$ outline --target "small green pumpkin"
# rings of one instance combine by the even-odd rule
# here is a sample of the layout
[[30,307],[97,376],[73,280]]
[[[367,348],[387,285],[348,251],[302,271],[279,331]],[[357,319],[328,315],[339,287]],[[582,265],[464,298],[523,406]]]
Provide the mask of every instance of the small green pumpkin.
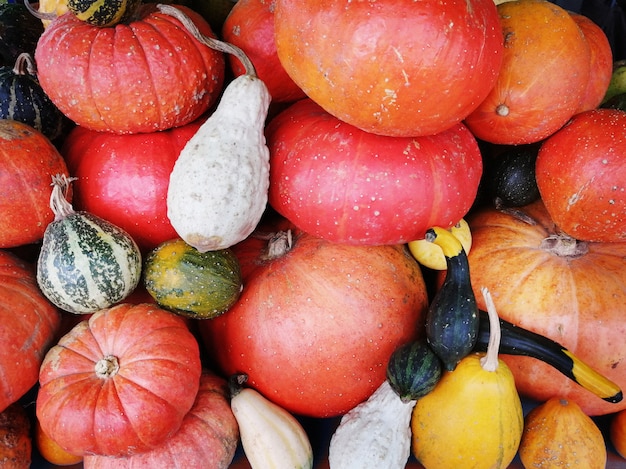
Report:
[[82,314],[92,313],[120,302],[134,291],[140,280],[142,263],[140,250],[132,238],[124,230],[101,218],[87,212],[75,212],[65,197],[69,187],[70,180],[64,176],[54,176],[51,200],[51,207],[55,215],[55,220],[50,223],[45,231],[37,263],[37,281],[42,292],[56,306],[71,313]]
[[399,347],[393,352],[388,362],[386,376],[390,385],[403,402],[407,402],[418,399],[429,393],[436,385],[442,374],[442,363],[425,340],[415,340]]
[[42,133],[50,140],[54,140],[61,136],[68,127],[69,121],[53,103],[41,87],[37,79],[35,64],[32,57],[29,53],[21,53],[13,66],[0,66],[0,119],[9,119],[19,121],[29,125]]
[[173,312],[197,319],[209,319],[223,314],[239,299],[243,286],[242,276],[238,259],[230,249],[201,252],[180,239],[173,239],[160,244],[146,256],[144,268],[144,284],[146,289],[160,306]]

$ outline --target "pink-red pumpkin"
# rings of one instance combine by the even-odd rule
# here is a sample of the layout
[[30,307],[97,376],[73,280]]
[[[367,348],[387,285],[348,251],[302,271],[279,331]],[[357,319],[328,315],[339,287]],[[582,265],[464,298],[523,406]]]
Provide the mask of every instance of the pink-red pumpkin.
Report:
[[476,140],[463,124],[456,124],[451,128],[436,135],[420,137],[388,137],[365,132],[336,118],[308,98],[293,104],[274,118],[268,125],[266,133],[270,154],[270,179],[269,202],[276,210],[304,231],[334,242],[353,244],[398,244],[422,238],[427,229],[436,225],[447,227],[457,223],[473,204],[482,172],[482,159]]
[[597,109],[580,113],[573,117],[568,124],[544,141],[537,156],[536,167],[536,180],[539,191],[549,213],[559,228],[574,238],[581,240],[600,242],[626,242],[626,112],[612,109]]
[[[344,413],[370,396],[385,379],[388,359],[397,346],[420,335],[427,306],[427,295],[421,271],[404,246],[354,246],[329,242],[300,231],[289,224],[280,223],[262,227],[258,234],[233,247],[241,263],[244,285],[240,299],[228,312],[209,321],[203,321],[198,324],[206,349],[227,376],[240,371],[249,375],[248,383],[274,402],[294,413],[318,417],[336,416]],[[278,234],[268,243],[268,234]]]
[[47,225],[54,220],[54,214],[50,208],[50,201],[52,177],[57,174],[69,175],[65,161],[54,145],[40,132],[28,125],[14,120],[2,119],[0,125],[0,248],[9,248],[21,246],[41,241]]
[[101,217],[122,228],[130,234],[144,253],[154,248],[161,243],[178,236],[168,219],[166,201],[170,174],[181,150],[202,124],[203,118],[180,127],[159,132],[123,135],[94,131],[81,126],[75,127],[67,137],[61,151],[66,160],[70,172],[76,179],[73,183],[73,205],[75,209],[87,211]]
[[487,95],[496,80],[502,59],[503,39],[495,2],[487,0],[442,0],[402,1],[392,0],[362,1],[276,0],[275,17],[275,37],[278,56],[286,71],[308,96],[334,116],[363,130],[377,134],[397,136],[418,136],[438,133],[453,126],[474,110]]
[[84,458],[84,469],[147,469],[180,467],[187,468],[227,469],[233,460],[239,439],[239,431],[237,422],[231,410],[229,400],[229,392],[226,380],[205,369],[200,379],[200,384],[194,405],[184,419],[178,432],[170,438],[162,445],[150,451],[128,457],[117,458],[106,456],[91,455]]
[[60,312],[43,295],[38,288],[33,267],[6,250],[0,250],[0,322],[4,325],[0,330],[0,412],[18,400],[37,383],[40,366],[48,349],[53,343],[61,323]]
[[[126,24],[121,23],[111,27],[100,27],[88,24],[67,13],[50,23],[39,40],[35,54],[40,84],[55,105],[67,116],[79,125],[94,130],[121,133],[153,132],[183,125],[196,119],[215,103],[223,86],[225,63],[222,53],[211,49],[197,41],[177,19],[157,11],[154,4],[145,4],[138,17]],[[215,37],[209,25],[200,15],[187,8],[179,6],[193,21],[203,35]]]
[[198,392],[201,369],[198,343],[183,319],[152,304],[121,304],[95,313],[88,320],[80,322],[50,349],[43,360],[39,376],[40,387],[36,404],[36,414],[43,430],[66,451],[77,455],[98,454],[119,456],[135,454],[152,449],[162,444],[178,431],[185,415],[191,408]]

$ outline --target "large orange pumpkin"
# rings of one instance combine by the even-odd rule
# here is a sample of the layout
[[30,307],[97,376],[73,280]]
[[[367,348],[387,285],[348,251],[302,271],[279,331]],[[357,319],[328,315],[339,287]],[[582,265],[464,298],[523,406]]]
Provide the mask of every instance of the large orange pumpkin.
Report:
[[[52,101],[62,112],[76,123],[92,130],[120,133],[152,132],[187,124],[202,115],[217,99],[223,85],[225,64],[223,54],[200,44],[174,17],[155,11],[155,4],[145,4],[138,18],[126,24],[119,24],[113,27],[100,27],[88,24],[67,13],[50,23],[38,42],[35,56],[40,84]],[[204,35],[214,37],[209,25],[199,14],[180,6]]]
[[438,133],[459,122],[479,105],[494,84],[501,64],[503,41],[494,0],[442,0],[403,1],[393,0],[361,1],[277,0],[275,12],[275,37],[278,56],[286,71],[307,95],[332,115],[365,131],[384,135],[413,137]]
[[271,242],[254,236],[233,247],[241,263],[244,285],[240,299],[229,311],[219,317],[198,323],[205,345],[223,372],[230,375],[240,371],[249,375],[248,383],[274,402],[292,412],[317,417],[335,416],[346,412],[369,397],[385,379],[387,363],[392,352],[400,345],[416,337],[422,329],[427,300],[425,285],[418,265],[403,246],[355,246],[328,242],[293,228],[282,224],[268,226],[266,233],[278,234]]
[[[486,308],[478,289],[485,287],[489,288],[502,318],[547,336],[561,344],[595,369],[619,385],[622,390],[626,389],[626,282],[626,243],[602,243],[580,242],[558,232],[542,201],[517,209],[514,215],[486,207],[467,218],[472,232],[472,249],[468,256],[473,287],[480,307]],[[502,356],[515,375],[517,387],[521,393],[540,401],[557,396],[576,402],[586,413],[595,415],[611,413],[626,408],[626,401],[611,404],[599,398],[538,360],[520,356]]]
[[501,31],[504,36],[504,56],[497,81],[486,98],[466,119],[466,124],[479,139],[498,144],[522,144],[540,141],[561,127],[577,111],[586,92],[589,80],[591,63],[590,48],[582,31],[569,13],[564,9],[546,0],[514,0],[499,4],[497,8],[500,16]]
[[41,363],[45,354],[55,338],[61,323],[60,313],[43,295],[38,288],[33,268],[9,252],[0,250],[0,322],[3,326],[0,330],[0,412],[17,401],[37,383]]
[[54,220],[54,214],[50,208],[50,201],[52,176],[58,174],[69,175],[65,160],[45,135],[28,125],[18,121],[1,119],[0,127],[0,248],[11,248],[41,241],[47,225]]

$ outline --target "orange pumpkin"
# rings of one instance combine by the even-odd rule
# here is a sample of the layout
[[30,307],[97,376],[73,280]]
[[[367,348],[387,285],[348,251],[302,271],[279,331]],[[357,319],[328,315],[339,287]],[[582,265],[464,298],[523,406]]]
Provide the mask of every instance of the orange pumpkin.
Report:
[[20,403],[14,403],[0,413],[0,464],[3,469],[29,469],[31,465],[32,442],[30,434],[30,423],[28,415]]
[[[626,320],[626,270],[623,265],[626,254],[626,243],[603,243],[579,242],[557,231],[542,202],[538,201],[509,214],[489,207],[476,212],[467,218],[472,234],[472,249],[468,256],[472,281],[480,308],[485,308],[478,289],[487,286],[498,305],[498,312],[504,319],[544,335],[560,343],[596,370],[626,390]],[[626,408],[626,401],[611,403],[602,400],[540,361],[526,357],[501,356],[513,371],[519,392],[540,401],[556,396],[575,401],[589,414],[607,414]]]
[[504,42],[504,56],[497,82],[485,100],[466,118],[466,124],[479,139],[498,144],[522,144],[540,141],[564,125],[579,107],[588,86],[591,65],[590,48],[583,33],[569,13],[564,9],[546,0],[513,0],[498,5]]
[[607,452],[603,435],[594,421],[582,411],[576,402],[562,398],[554,397],[534,408],[526,415],[522,437],[519,448],[519,456],[525,468],[538,467],[549,469],[567,468],[604,469],[607,461]]
[[612,418],[610,425],[610,432],[609,434],[610,440],[619,455],[626,459],[626,409],[616,413]]

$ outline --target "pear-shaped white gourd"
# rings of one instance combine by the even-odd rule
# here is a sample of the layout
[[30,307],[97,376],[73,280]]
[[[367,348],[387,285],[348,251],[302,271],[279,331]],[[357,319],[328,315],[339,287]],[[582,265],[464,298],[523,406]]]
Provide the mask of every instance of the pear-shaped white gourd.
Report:
[[[181,151],[170,176],[167,198],[167,215],[172,226],[183,240],[201,252],[228,248],[248,237],[256,227],[266,208],[269,185],[269,150],[266,144],[264,129],[271,97],[265,83],[255,75],[254,68],[248,60],[247,73],[234,78],[226,87],[215,111],[202,125]],[[202,36],[196,29],[197,38],[209,46],[233,53],[239,57],[244,53],[231,45]],[[183,20],[183,13],[174,7],[167,5],[159,5],[161,11]],[[193,24],[183,23],[193,29]]]

